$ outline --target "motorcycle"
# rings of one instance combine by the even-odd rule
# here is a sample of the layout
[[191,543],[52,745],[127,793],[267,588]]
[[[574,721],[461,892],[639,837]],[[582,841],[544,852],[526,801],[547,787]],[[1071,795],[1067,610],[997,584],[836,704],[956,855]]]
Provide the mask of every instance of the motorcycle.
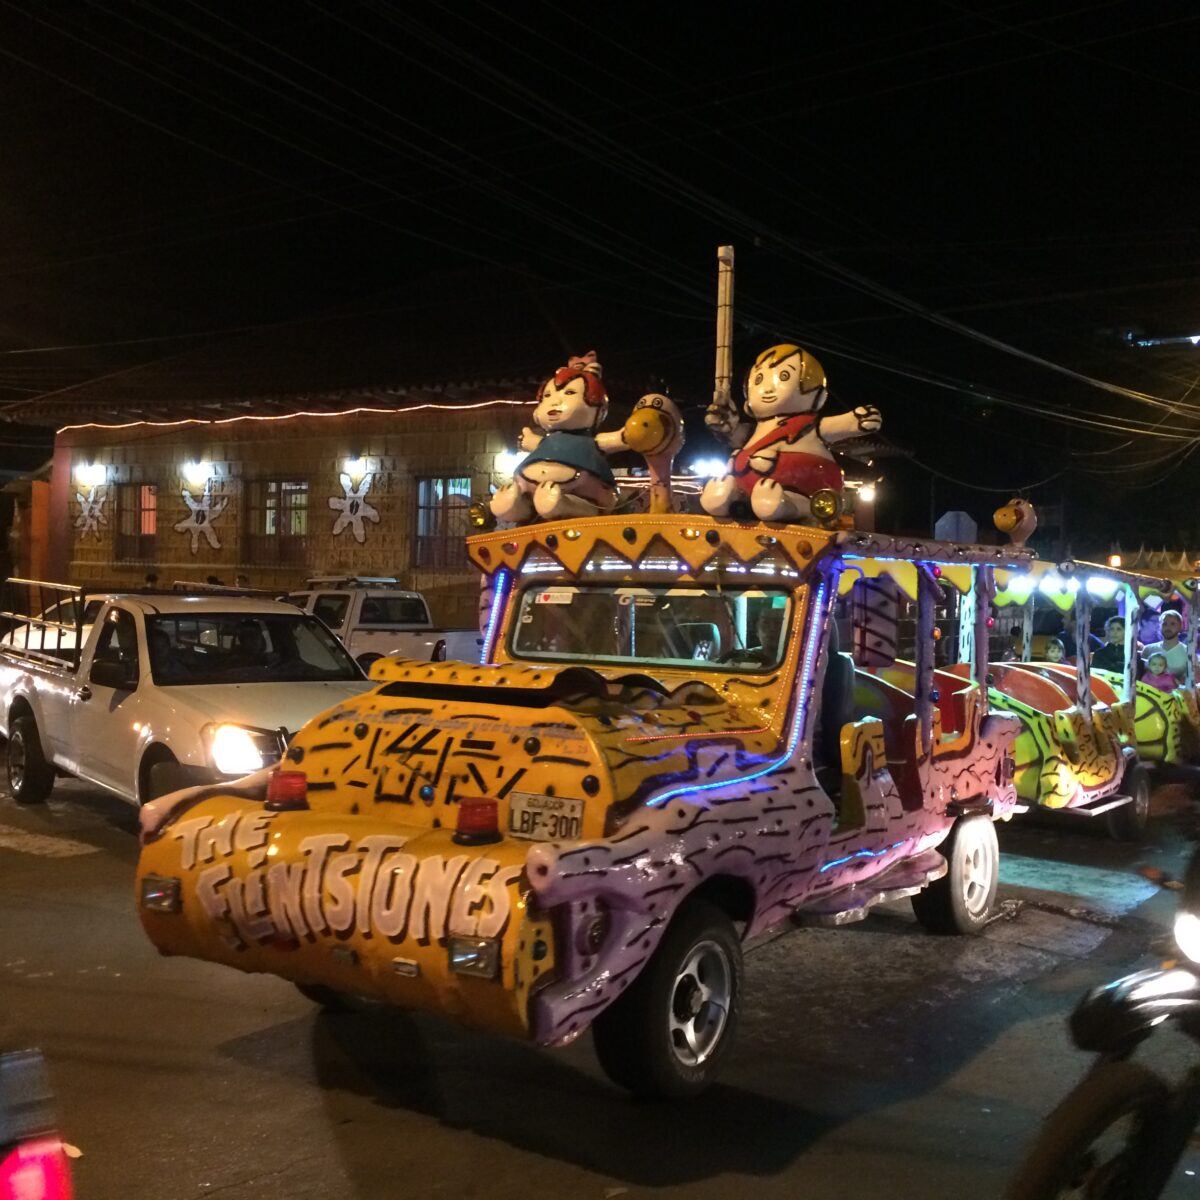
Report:
[[35,1050],[0,1055],[0,1200],[73,1200],[70,1166],[64,1145],[56,1132],[50,1091],[41,1057]]
[[1087,993],[1068,1022],[1075,1045],[1099,1056],[1090,1071],[1047,1119],[1005,1194],[1005,1200],[1152,1200],[1162,1195],[1200,1120],[1200,1066],[1194,1067],[1175,1085],[1132,1058],[1136,1049],[1166,1023],[1172,1022],[1189,1037],[1200,1042],[1200,854],[1196,852],[1189,866],[1173,930],[1182,957],[1178,965],[1136,972]]

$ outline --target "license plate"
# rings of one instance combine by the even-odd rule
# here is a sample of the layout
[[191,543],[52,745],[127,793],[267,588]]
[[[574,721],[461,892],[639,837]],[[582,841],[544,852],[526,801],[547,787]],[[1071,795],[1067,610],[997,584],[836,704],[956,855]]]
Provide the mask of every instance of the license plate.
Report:
[[513,792],[509,799],[509,834],[515,837],[536,840],[578,840],[581,836],[584,800],[519,792]]

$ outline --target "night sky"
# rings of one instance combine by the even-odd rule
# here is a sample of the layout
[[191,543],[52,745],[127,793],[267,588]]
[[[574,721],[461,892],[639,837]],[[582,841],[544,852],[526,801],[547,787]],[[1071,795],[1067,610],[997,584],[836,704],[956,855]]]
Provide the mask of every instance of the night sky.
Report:
[[[1196,220],[1200,15],[1188,3],[734,4],[701,18],[698,6],[421,3],[67,3],[0,0],[0,403],[8,405],[219,342],[237,331],[331,313],[396,312],[396,340],[403,345],[405,310],[455,279],[464,305],[438,309],[468,356],[473,327],[487,319],[471,301],[471,272],[519,276],[545,318],[544,369],[557,366],[564,349],[597,349],[621,401],[650,386],[667,387],[699,416],[711,392],[715,247],[737,247],[735,370],[772,341],[794,340],[817,353],[831,378],[834,406],[877,403],[892,457],[882,458],[881,522],[915,529],[945,507],[985,514],[1019,488],[1047,506],[1065,500],[1074,538],[1200,544],[1193,494],[1200,467],[1200,345],[1137,348],[1130,340],[1200,334],[1200,229]],[[4,466],[38,462],[48,445],[45,431],[0,424]]]

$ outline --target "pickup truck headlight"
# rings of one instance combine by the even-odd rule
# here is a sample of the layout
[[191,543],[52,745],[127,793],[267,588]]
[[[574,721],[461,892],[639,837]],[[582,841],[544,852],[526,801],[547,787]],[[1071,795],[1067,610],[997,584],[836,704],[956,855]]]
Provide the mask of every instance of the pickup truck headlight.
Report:
[[230,775],[244,775],[259,770],[265,765],[263,753],[253,733],[247,729],[233,724],[221,724],[212,727],[210,732],[211,754],[214,765],[219,772]]

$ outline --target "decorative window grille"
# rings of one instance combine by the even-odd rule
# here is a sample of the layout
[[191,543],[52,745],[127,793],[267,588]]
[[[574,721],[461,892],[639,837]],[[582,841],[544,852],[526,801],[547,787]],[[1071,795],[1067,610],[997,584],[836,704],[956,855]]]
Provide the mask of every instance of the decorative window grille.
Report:
[[247,534],[244,561],[276,565],[302,565],[306,563],[307,548],[309,486],[307,481],[291,479],[251,480],[248,485],[248,501],[245,530]]
[[156,554],[158,488],[153,484],[130,483],[116,485],[117,528],[115,543],[115,557],[118,562],[153,562]]
[[421,567],[456,569],[466,566],[468,562],[464,540],[468,532],[468,509],[471,502],[471,479],[463,477],[448,478],[423,478],[418,480],[418,495],[415,552],[415,565]]

